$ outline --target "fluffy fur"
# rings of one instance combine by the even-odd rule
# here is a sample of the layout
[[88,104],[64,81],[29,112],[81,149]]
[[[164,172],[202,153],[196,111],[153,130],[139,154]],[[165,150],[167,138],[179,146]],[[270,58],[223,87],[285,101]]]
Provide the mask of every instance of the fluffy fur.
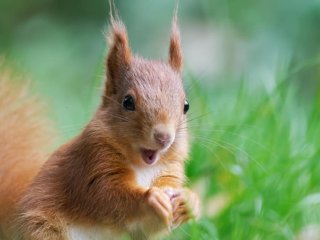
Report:
[[[106,233],[114,239],[126,233],[135,239],[149,239],[161,233],[166,232],[197,214],[198,202],[196,195],[183,188],[184,176],[184,161],[188,153],[188,137],[186,127],[186,116],[183,112],[185,97],[181,76],[182,58],[178,28],[175,21],[170,43],[169,62],[151,61],[131,55],[126,30],[122,23],[113,21],[109,54],[106,61],[107,79],[102,102],[92,119],[79,135],[55,151],[39,170],[39,165],[36,160],[41,158],[31,151],[41,145],[42,137],[37,137],[37,132],[42,129],[33,130],[33,121],[38,124],[38,119],[33,116],[29,116],[31,123],[20,121],[35,107],[34,103],[24,103],[23,108],[16,111],[22,115],[15,119],[13,113],[8,113],[6,120],[0,119],[7,124],[5,129],[0,128],[8,136],[4,138],[7,145],[0,144],[1,154],[5,148],[9,152],[1,157],[1,170],[5,166],[9,175],[0,175],[1,179],[9,183],[0,185],[2,195],[9,195],[11,200],[0,200],[0,212],[7,208],[9,201],[19,202],[14,225],[17,238],[37,240],[49,239],[54,240],[71,239],[75,236],[88,236],[95,233],[94,238]],[[141,156],[141,147],[157,150],[157,161],[152,164],[145,163]],[[167,147],[160,146],[153,133],[160,130],[170,136],[170,143]],[[128,94],[134,98],[136,111],[126,111],[122,105],[123,99]],[[0,100],[15,105],[19,98],[6,99],[2,93]],[[1,109],[8,109],[7,104],[0,102]],[[21,191],[11,190],[14,183]],[[5,216],[14,216],[8,211],[1,214]],[[19,169],[17,174],[13,174],[13,168]],[[10,129],[23,132],[10,133]],[[29,153],[23,152],[24,147]],[[31,185],[25,190],[31,180]]]
[[5,67],[3,63],[0,63],[0,153],[0,239],[7,239],[11,233],[11,229],[13,217],[16,213],[18,201],[24,194],[29,184],[38,172],[40,167],[47,157],[46,153],[50,144],[52,136],[48,122],[44,116],[43,108],[35,96],[31,96],[30,91],[26,81],[21,82],[16,76],[13,82],[13,75],[8,68]]

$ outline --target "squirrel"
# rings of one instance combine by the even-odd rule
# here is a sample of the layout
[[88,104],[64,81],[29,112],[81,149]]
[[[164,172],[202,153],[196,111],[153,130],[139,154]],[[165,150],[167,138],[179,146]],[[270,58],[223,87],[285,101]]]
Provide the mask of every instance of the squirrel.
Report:
[[187,112],[189,108],[181,75],[183,60],[176,14],[172,23],[168,61],[149,60],[133,55],[130,49],[126,28],[120,19],[111,19],[110,49],[106,61],[106,80],[100,104],[91,120],[79,135],[60,147],[44,162],[44,156],[38,156],[42,145],[48,140],[48,135],[42,133],[43,125],[39,128],[35,126],[37,115],[31,111],[39,104],[33,100],[21,102],[18,96],[25,91],[22,87],[10,87],[9,80],[2,76],[0,84],[13,92],[13,98],[8,97],[9,91],[0,88],[0,100],[1,112],[6,109],[7,103],[13,105],[16,100],[22,106],[0,117],[1,124],[0,165],[0,239],[52,240],[119,239],[124,235],[129,235],[133,239],[152,239],[169,233],[174,228],[191,219],[199,216],[200,201],[196,193],[185,187],[184,161],[188,156]]

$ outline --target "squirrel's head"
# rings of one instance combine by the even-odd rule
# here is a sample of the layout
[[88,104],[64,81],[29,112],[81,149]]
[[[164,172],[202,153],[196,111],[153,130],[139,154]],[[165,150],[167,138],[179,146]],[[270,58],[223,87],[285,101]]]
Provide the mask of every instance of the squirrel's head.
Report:
[[106,63],[107,73],[107,80],[100,112],[105,120],[105,127],[111,132],[115,142],[122,145],[120,146],[130,160],[137,164],[145,164],[150,165],[155,163],[159,160],[167,158],[185,158],[187,153],[187,145],[186,114],[189,107],[184,90],[181,76],[182,62],[182,56],[179,30],[176,22],[176,18],[174,18],[170,40],[169,54],[169,58],[167,62],[148,60],[135,56],[131,52],[125,26],[119,21],[112,21],[112,29],[110,39],[110,48]]

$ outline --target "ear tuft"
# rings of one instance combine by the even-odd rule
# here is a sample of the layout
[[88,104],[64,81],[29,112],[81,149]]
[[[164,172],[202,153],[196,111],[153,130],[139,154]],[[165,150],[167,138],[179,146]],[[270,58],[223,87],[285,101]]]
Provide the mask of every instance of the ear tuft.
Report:
[[172,23],[172,27],[170,39],[169,58],[169,63],[173,69],[179,72],[181,71],[183,63],[183,60],[181,46],[180,33],[179,28],[177,22],[177,9],[174,15]]
[[124,24],[119,20],[115,21],[117,20],[112,19],[111,22],[111,33],[109,34],[108,41],[110,46],[111,46],[109,54],[109,58],[113,54],[117,54],[117,56],[122,57],[125,63],[130,64],[131,58],[131,53],[128,40],[126,28]]
[[107,65],[107,90],[106,88],[107,95],[114,93],[116,90],[117,81],[119,81],[123,70],[127,69],[130,66],[132,58],[128,40],[127,33],[126,29],[123,23],[119,20],[114,20],[112,16],[111,21],[111,30],[108,37],[108,40],[110,47],[106,65]]

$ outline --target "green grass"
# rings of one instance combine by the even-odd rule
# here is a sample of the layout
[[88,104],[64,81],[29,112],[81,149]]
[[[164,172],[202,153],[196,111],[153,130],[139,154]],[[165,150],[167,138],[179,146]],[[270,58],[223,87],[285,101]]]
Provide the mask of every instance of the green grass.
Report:
[[[190,184],[201,190],[204,214],[199,223],[192,223],[175,232],[171,239],[295,239],[303,229],[315,224],[320,224],[320,127],[319,123],[320,115],[320,92],[315,96],[309,96],[308,101],[300,95],[298,82],[292,80],[302,72],[311,68],[319,68],[319,64],[315,63],[311,66],[289,67],[280,70],[274,74],[274,86],[270,87],[264,87],[269,81],[263,80],[254,86],[250,81],[240,80],[222,84],[211,89],[204,86],[191,77],[191,81],[196,81],[189,94],[192,109],[198,109],[205,114],[196,113],[201,117],[191,117],[190,126],[193,131],[194,143],[192,147],[191,158],[187,165],[187,173],[190,179]],[[219,210],[212,211],[212,204],[217,206]]]

